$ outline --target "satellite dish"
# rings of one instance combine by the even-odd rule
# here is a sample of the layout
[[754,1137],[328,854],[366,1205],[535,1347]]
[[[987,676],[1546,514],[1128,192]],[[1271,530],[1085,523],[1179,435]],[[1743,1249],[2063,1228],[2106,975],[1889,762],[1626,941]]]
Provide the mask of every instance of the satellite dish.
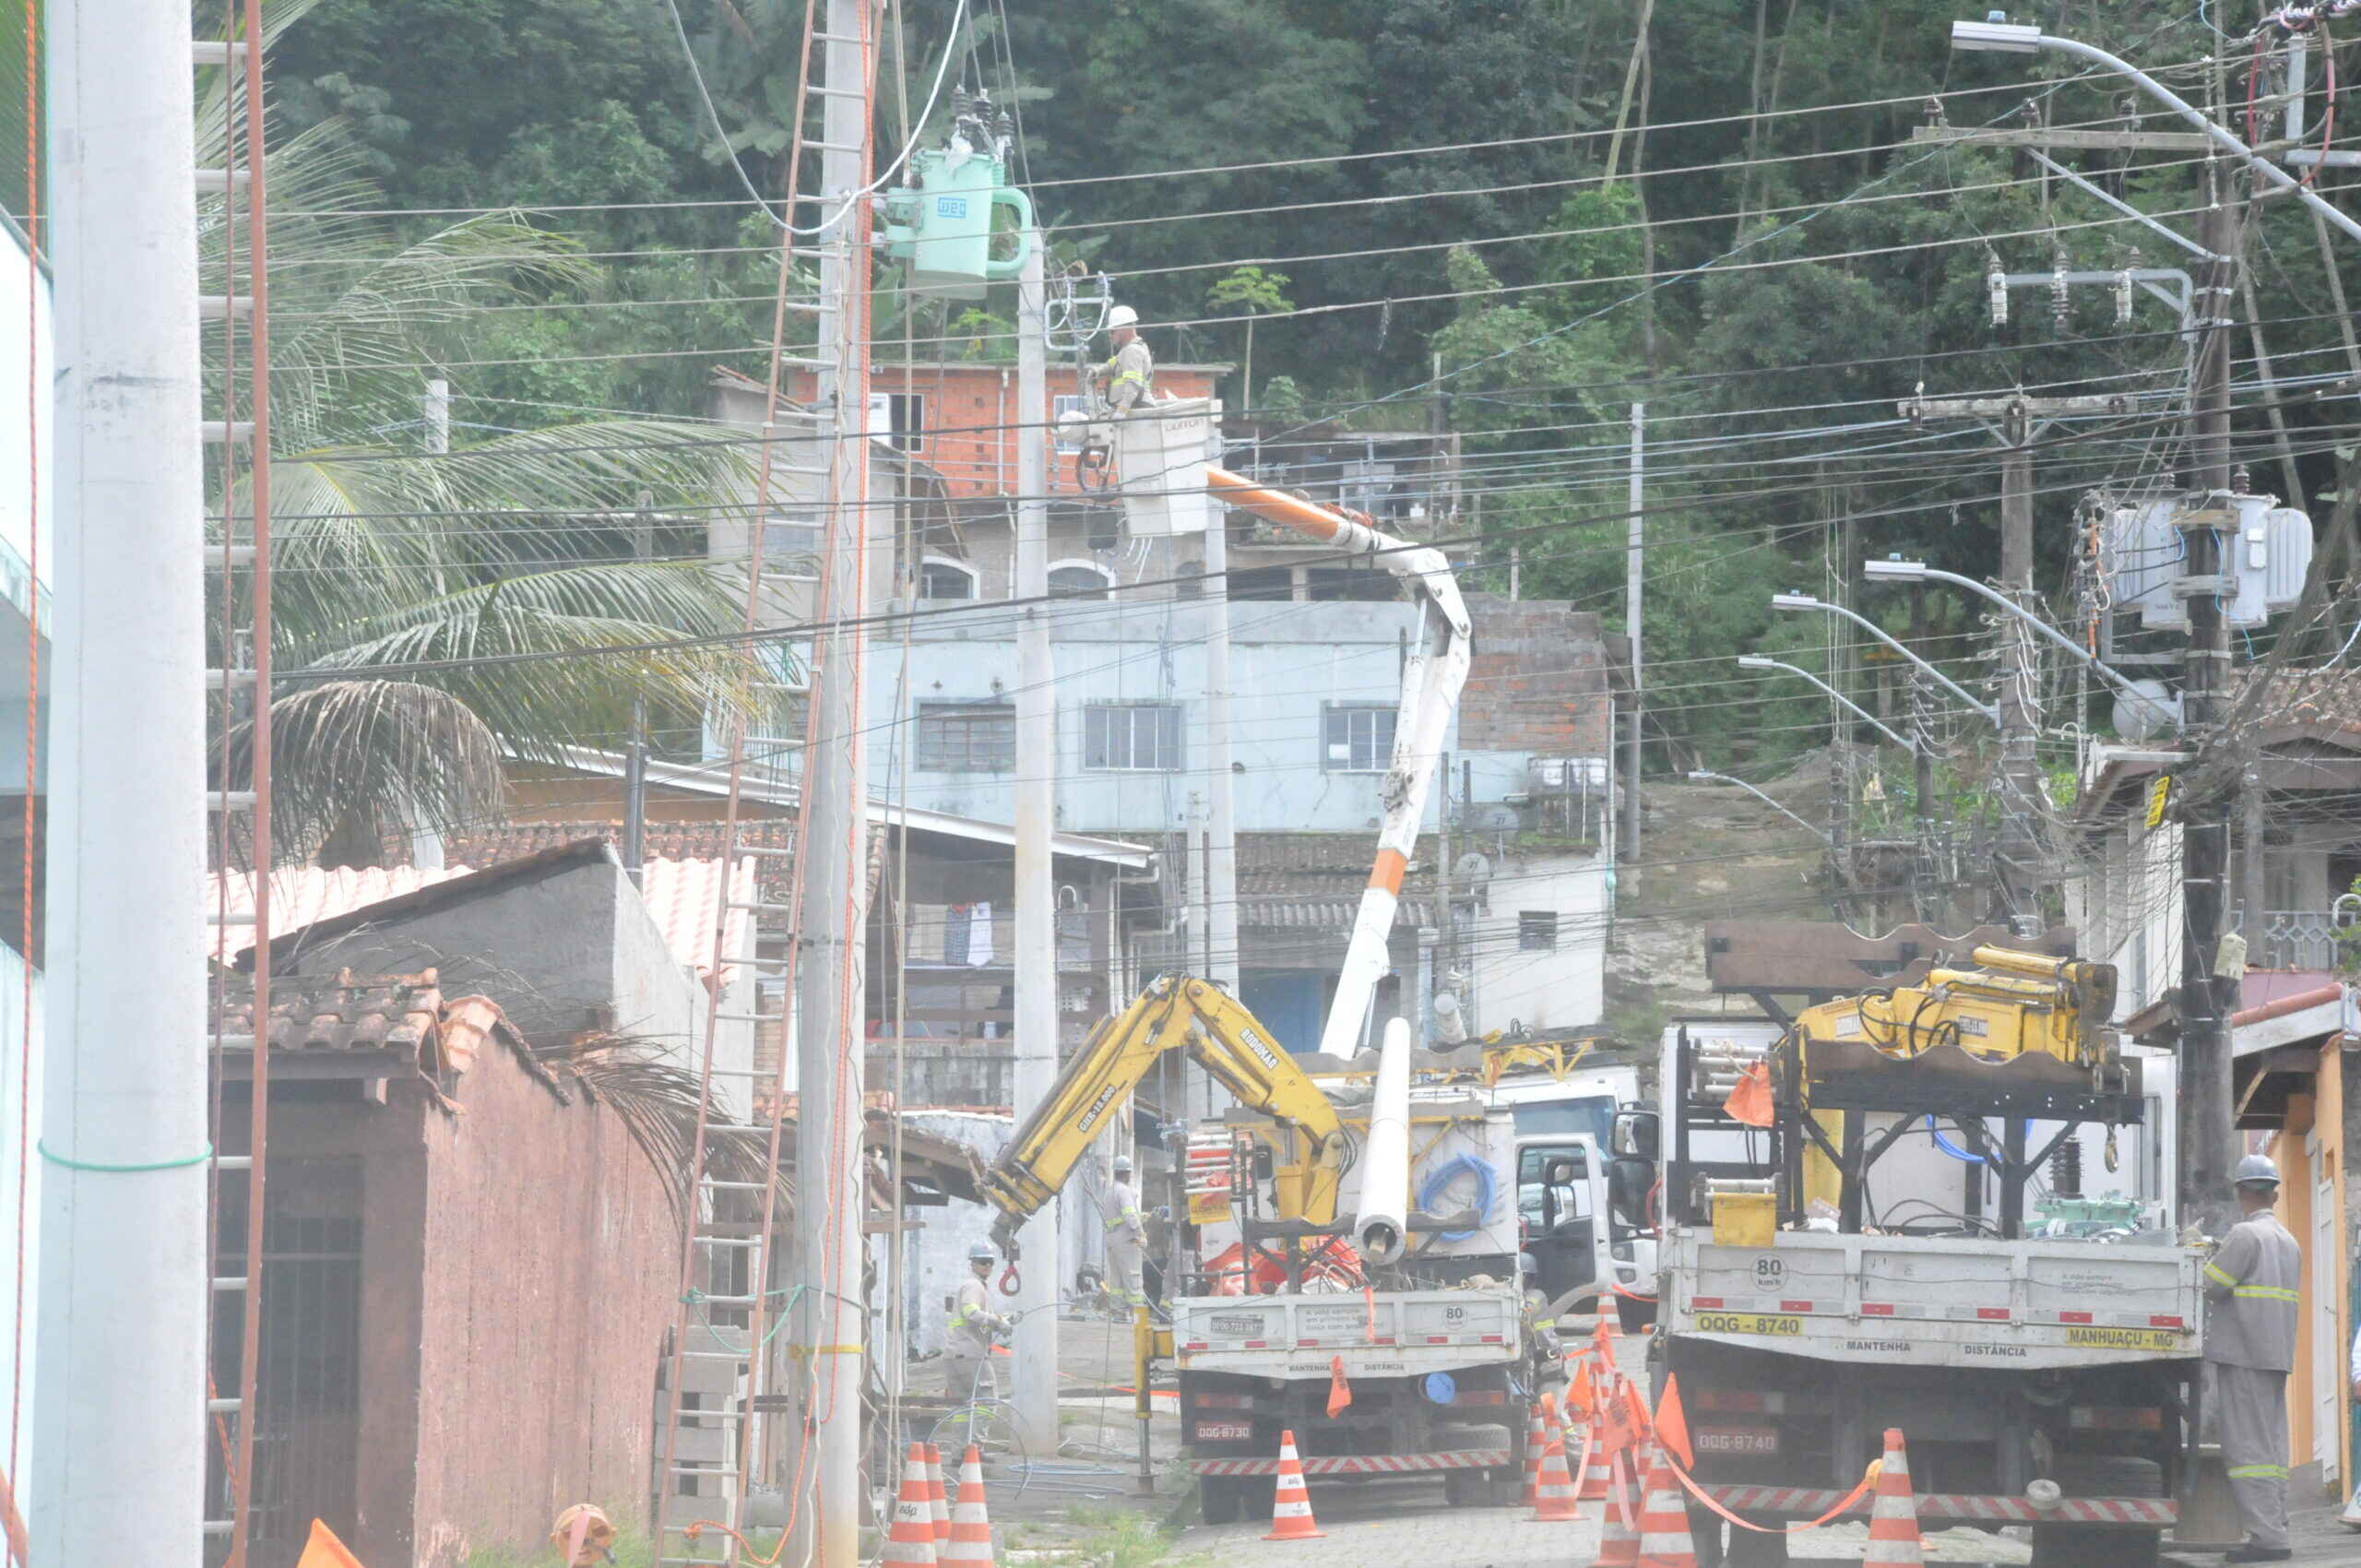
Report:
[[1472,883],[1487,881],[1491,877],[1491,868],[1488,858],[1480,852],[1471,851],[1458,857],[1453,868],[1454,879]]
[[2113,705],[2112,720],[2116,731],[2129,741],[2149,742],[2177,731],[2182,724],[2182,699],[2162,682],[2151,679],[2130,682],[2130,690],[2118,693]]

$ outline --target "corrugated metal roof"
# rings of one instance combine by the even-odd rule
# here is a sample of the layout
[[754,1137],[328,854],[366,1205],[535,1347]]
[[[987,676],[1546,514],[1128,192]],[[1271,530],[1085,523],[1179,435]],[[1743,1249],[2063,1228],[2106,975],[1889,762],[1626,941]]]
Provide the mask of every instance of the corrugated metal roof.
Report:
[[[462,865],[430,871],[409,866],[356,868],[284,867],[271,874],[271,922],[275,939],[315,922],[350,915],[382,902],[473,875],[476,869]],[[715,911],[721,881],[718,861],[656,859],[645,862],[640,895],[675,958],[705,976],[715,967]],[[205,909],[209,912],[220,908],[225,892],[230,914],[253,914],[255,880],[251,873],[210,876]],[[214,956],[226,966],[253,947],[251,926],[238,925],[215,929]],[[730,911],[726,931],[730,953],[746,952],[753,913],[742,909]],[[732,881],[731,902],[752,903],[755,890],[755,861],[742,858]]]

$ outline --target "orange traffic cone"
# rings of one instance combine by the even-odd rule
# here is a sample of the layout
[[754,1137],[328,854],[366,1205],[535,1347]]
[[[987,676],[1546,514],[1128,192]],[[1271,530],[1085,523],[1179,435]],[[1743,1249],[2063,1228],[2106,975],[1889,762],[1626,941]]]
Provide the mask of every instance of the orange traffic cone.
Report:
[[1652,1461],[1647,1470],[1639,1525],[1640,1543],[1638,1568],[1698,1568],[1683,1491],[1671,1467],[1671,1460],[1661,1445],[1651,1448]]
[[924,1445],[915,1442],[909,1444],[906,1458],[905,1474],[880,1568],[935,1568],[937,1561],[934,1548],[931,1505],[927,1497]]
[[1603,1501],[1608,1498],[1610,1467],[1606,1452],[1603,1424],[1595,1411],[1590,1420],[1587,1457],[1583,1475],[1578,1479],[1577,1502]]
[[1613,1458],[1611,1495],[1603,1512],[1600,1549],[1593,1568],[1638,1568],[1641,1542],[1637,1527],[1638,1513],[1632,1466],[1637,1452],[1627,1450]]
[[941,1564],[966,1564],[975,1568],[994,1568],[995,1563],[978,1446],[970,1443],[965,1451],[959,1472],[957,1496],[951,1512],[949,1540],[938,1554]]
[[1537,1506],[1543,1455],[1548,1440],[1548,1425],[1541,1404],[1537,1402],[1532,1407],[1525,1453],[1524,1506],[1533,1508]]
[[1884,1434],[1884,1455],[1875,1489],[1864,1562],[1865,1568],[1923,1568],[1925,1558],[1902,1431],[1889,1429]]
[[935,1443],[928,1443],[925,1446],[926,1458],[927,1497],[931,1512],[933,1540],[939,1560],[950,1536],[949,1509],[940,1449]]
[[1578,1517],[1575,1491],[1568,1467],[1562,1442],[1553,1431],[1548,1438],[1543,1458],[1535,1509],[1528,1522],[1550,1522],[1572,1521]]
[[1291,1430],[1282,1434],[1271,1530],[1263,1538],[1268,1540],[1291,1540],[1324,1538],[1325,1533],[1316,1526],[1300,1461]]

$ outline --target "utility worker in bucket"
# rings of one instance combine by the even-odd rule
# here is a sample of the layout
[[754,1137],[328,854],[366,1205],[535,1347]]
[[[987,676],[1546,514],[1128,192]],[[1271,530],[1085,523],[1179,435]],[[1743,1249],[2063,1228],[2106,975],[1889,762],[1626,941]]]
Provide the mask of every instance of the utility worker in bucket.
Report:
[[1118,305],[1109,310],[1107,324],[1109,340],[1116,351],[1112,357],[1090,369],[1092,381],[1102,384],[1108,405],[1118,417],[1127,416],[1149,399],[1153,385],[1154,362],[1151,351],[1137,331],[1137,314],[1131,306]]
[[2252,1154],[2240,1160],[2233,1179],[2243,1218],[2232,1227],[2202,1270],[2209,1304],[2203,1359],[2210,1364],[2225,1466],[2247,1538],[2225,1559],[2233,1564],[2290,1561],[2286,1504],[2289,1455],[2286,1385],[2296,1343],[2302,1258],[2299,1245],[2272,1212],[2280,1183],[2279,1170],[2269,1158]]
[[1142,1290],[1142,1266],[1145,1237],[1138,1194],[1133,1182],[1133,1165],[1130,1156],[1117,1155],[1112,1163],[1112,1179],[1100,1194],[1100,1214],[1105,1226],[1109,1290],[1125,1319],[1147,1301]]
[[970,1277],[962,1281],[955,1294],[949,1318],[945,1359],[945,1394],[957,1400],[997,1398],[997,1384],[991,1360],[994,1339],[1011,1328],[1010,1319],[991,1311],[986,1284],[996,1254],[989,1242],[979,1240],[968,1250]]

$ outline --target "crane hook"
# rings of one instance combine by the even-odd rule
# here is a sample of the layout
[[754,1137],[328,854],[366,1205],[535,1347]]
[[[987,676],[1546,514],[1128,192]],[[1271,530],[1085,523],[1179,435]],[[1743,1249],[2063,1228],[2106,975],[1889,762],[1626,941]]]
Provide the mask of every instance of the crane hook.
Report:
[[1000,1293],[1007,1297],[1016,1296],[1022,1289],[1022,1279],[1015,1262],[1012,1259],[1004,1268],[998,1283]]

